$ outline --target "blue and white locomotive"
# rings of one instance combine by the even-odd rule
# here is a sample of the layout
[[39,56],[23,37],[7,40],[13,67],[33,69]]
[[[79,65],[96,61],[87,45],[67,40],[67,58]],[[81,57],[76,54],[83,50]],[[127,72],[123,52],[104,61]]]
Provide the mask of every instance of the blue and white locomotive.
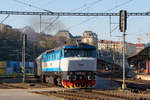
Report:
[[[42,78],[44,82],[51,83],[56,85],[60,85],[67,88],[73,88],[80,87],[80,88],[84,87],[84,88],[88,87],[92,87],[94,86],[96,82],[95,77],[96,68],[97,64],[97,55],[95,46],[93,46],[83,43],[76,43],[78,44],[73,44],[65,45],[61,47],[51,50],[49,50],[40,55],[37,59],[37,64],[40,75],[42,75]],[[40,72],[41,70],[41,74]]]

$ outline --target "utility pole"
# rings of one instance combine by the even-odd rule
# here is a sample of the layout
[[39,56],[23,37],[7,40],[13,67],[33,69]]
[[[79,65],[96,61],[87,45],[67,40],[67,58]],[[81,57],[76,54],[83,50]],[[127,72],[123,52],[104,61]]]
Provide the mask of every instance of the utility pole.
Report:
[[23,76],[22,81],[24,84],[25,80],[25,52],[26,40],[26,34],[23,34],[22,43],[23,41],[22,50],[22,70]]
[[117,66],[115,66],[116,62],[116,53],[115,55],[116,51],[115,46],[116,48],[115,43],[114,41],[113,46],[113,64],[114,62],[113,69],[113,75],[115,71],[115,67]]
[[42,21],[41,23],[42,19],[42,15],[40,15],[40,34],[41,32],[41,27]]
[[126,88],[125,81],[125,33],[127,26],[126,28],[127,22],[127,11],[123,10],[121,10],[120,13],[120,22],[119,20],[120,24],[119,22],[120,31],[123,32],[123,80],[122,89],[124,90]]

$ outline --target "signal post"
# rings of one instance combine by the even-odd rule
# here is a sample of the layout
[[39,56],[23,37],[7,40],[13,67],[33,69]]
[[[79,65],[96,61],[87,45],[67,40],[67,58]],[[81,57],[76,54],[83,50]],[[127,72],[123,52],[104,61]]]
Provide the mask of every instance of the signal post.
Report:
[[123,80],[122,89],[124,90],[126,88],[125,79],[125,46],[126,48],[125,43],[125,35],[127,34],[125,34],[127,27],[127,11],[126,10],[122,10],[121,9],[120,14],[119,27],[121,32],[123,32]]
[[25,48],[27,41],[27,35],[25,34],[23,34],[22,41],[23,39],[22,50],[22,71],[23,75],[21,76],[23,76],[22,81],[24,84],[25,80]]

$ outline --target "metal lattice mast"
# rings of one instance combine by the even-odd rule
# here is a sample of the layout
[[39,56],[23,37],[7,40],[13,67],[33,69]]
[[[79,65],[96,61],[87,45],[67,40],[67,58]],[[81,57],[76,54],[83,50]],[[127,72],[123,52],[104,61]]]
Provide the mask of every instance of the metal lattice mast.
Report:
[[[82,13],[74,12],[76,13],[70,12],[32,12],[18,11],[0,11],[0,14],[15,15],[35,15],[50,16],[119,16],[119,13]],[[150,16],[150,12],[133,12],[131,13],[127,13],[127,16]]]

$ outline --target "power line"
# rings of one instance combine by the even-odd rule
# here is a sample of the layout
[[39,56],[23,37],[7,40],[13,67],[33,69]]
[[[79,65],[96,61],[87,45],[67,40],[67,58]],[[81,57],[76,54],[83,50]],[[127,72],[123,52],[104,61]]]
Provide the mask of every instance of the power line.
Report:
[[[14,1],[22,4],[27,6],[35,8],[41,10],[45,11],[49,13],[54,13],[52,11],[38,7],[34,5],[29,4],[18,0],[14,0]],[[44,30],[48,29],[49,26],[53,26],[51,25],[53,24],[58,20],[59,16],[57,16],[55,20],[48,25],[48,26],[44,28]],[[40,30],[41,28],[41,22],[40,24]],[[55,0],[50,0],[53,1]],[[41,15],[40,14],[40,16],[41,16]]]
[[[81,7],[79,7],[70,11],[76,11],[80,9],[87,7],[87,9],[90,8],[96,4],[98,4],[100,2],[104,0],[98,0],[83,5]],[[68,29],[70,29],[71,27],[75,26],[75,25],[70,26]],[[86,22],[88,19],[83,22]],[[87,7],[89,5],[89,7]],[[87,6],[86,6],[87,5]],[[80,23],[79,24],[80,24]]]
[[21,4],[34,8],[48,12],[53,13],[52,11],[38,7],[34,5],[29,4],[18,0],[12,0],[14,1]]
[[46,30],[56,22],[59,18],[59,16],[57,16],[52,22],[47,25],[48,26],[44,28],[42,32]]
[[[133,1],[134,0],[129,0],[127,1],[117,5],[114,7],[103,12],[109,12],[120,7],[125,5]],[[70,26],[69,29],[76,26],[87,23],[89,21],[96,18],[97,17],[91,17],[93,18],[89,18],[77,24]]]
[[116,6],[112,8],[107,10],[106,12],[108,12],[120,7],[125,5],[133,1],[134,0],[129,0],[127,1],[117,5]]
[[51,0],[49,1],[43,5],[48,5],[53,3],[58,0]]
[[0,23],[1,24],[11,15],[8,14]]
[[76,11],[80,9],[85,8],[85,7],[90,8],[96,4],[97,4],[102,1],[104,0],[98,0],[85,4],[78,8],[71,10],[72,11]]
[[[71,29],[71,28],[82,24],[88,22],[88,21],[93,19],[93,17],[89,18],[77,24],[73,25],[67,28],[70,29]],[[95,17],[94,16],[94,18],[95,18]]]

